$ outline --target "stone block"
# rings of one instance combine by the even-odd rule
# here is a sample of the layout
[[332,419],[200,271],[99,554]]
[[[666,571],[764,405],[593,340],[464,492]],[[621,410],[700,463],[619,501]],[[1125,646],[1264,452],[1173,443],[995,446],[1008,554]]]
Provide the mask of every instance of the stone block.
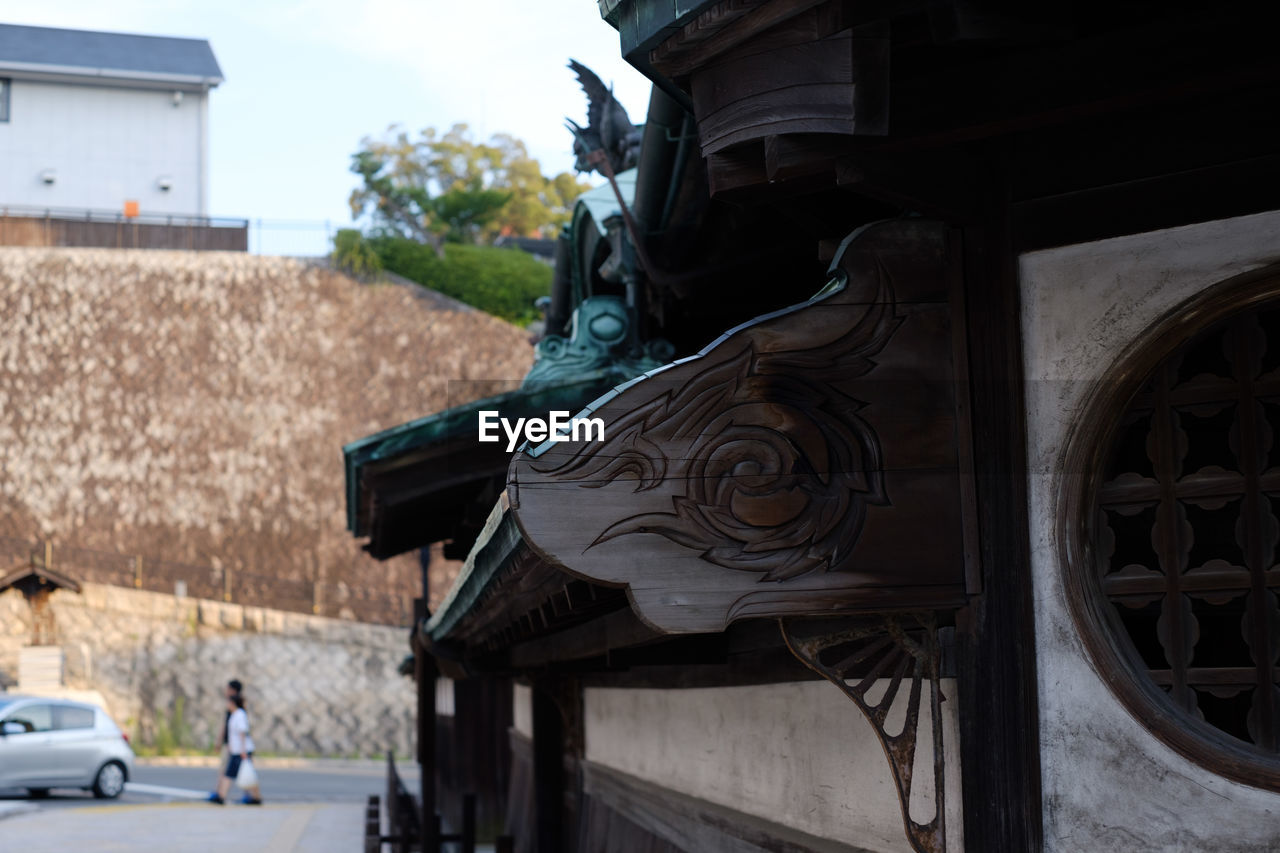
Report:
[[282,611],[265,609],[263,611],[263,625],[262,629],[265,633],[278,634],[283,634],[285,630],[285,615]]
[[238,605],[227,604],[222,606],[220,616],[220,620],[221,626],[233,630],[241,630],[244,626],[244,608]]

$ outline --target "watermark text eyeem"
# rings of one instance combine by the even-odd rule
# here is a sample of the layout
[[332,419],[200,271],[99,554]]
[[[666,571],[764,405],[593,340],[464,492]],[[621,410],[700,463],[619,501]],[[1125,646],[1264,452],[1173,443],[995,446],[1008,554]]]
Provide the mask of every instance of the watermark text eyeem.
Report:
[[501,442],[500,429],[507,439],[506,452],[513,452],[523,438],[531,444],[539,444],[546,441],[604,441],[604,423],[602,418],[571,417],[569,411],[550,411],[548,421],[541,418],[519,418],[513,423],[495,410],[479,410],[479,442]]

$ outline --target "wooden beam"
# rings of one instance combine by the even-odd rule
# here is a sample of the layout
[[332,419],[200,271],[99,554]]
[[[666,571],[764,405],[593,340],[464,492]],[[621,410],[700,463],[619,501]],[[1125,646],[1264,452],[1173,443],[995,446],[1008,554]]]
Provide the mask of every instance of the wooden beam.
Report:
[[508,659],[511,666],[520,669],[542,666],[552,663],[604,655],[613,650],[626,648],[660,639],[663,635],[641,622],[629,608],[624,608],[568,629],[519,644],[509,650]]
[[1195,223],[1251,214],[1276,209],[1280,174],[1280,153],[1218,164],[1023,202],[1013,205],[1017,249],[1023,251],[1084,242]]
[[1140,26],[1113,29],[1087,39],[1025,46],[1013,52],[983,53],[978,61],[905,64],[896,54],[891,92],[893,107],[891,133],[883,150],[922,150],[1045,128],[1067,126],[1098,116],[1119,116],[1147,106],[1175,103],[1196,96],[1233,93],[1245,87],[1280,80],[1280,69],[1269,41],[1277,23],[1275,11],[1256,6],[1247,11],[1218,10],[1146,18]]
[[839,158],[835,172],[837,186],[844,190],[912,212],[958,224],[975,222],[980,212],[983,193],[975,163],[963,152],[950,152],[945,155],[922,157],[903,156],[891,158],[872,152],[858,151]]
[[[818,837],[739,811],[670,790],[605,766],[583,761],[583,789],[592,807],[606,809],[623,820],[604,823],[608,829],[627,827],[630,833],[589,835],[584,841],[591,850],[641,850],[732,851],[742,853],[853,853],[866,849]],[[601,824],[586,826],[588,832],[600,832]]]

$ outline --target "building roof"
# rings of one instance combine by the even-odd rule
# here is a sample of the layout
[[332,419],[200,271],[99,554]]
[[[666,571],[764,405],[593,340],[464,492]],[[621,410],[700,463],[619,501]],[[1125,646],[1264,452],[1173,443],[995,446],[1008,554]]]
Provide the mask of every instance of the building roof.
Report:
[[203,39],[181,38],[0,24],[0,73],[22,76],[86,77],[159,83],[198,84],[205,87],[215,86],[223,81],[222,73],[208,41]]
[[36,585],[42,585],[57,588],[66,588],[78,593],[82,590],[78,581],[66,574],[38,564],[33,561],[15,566],[0,575],[0,591],[19,586],[25,581],[32,581]]
[[[611,216],[620,215],[620,210],[614,190],[607,182],[581,194],[575,203],[584,207],[603,230],[603,222]],[[637,170],[633,168],[619,173],[614,177],[625,202],[630,206],[634,203]]]

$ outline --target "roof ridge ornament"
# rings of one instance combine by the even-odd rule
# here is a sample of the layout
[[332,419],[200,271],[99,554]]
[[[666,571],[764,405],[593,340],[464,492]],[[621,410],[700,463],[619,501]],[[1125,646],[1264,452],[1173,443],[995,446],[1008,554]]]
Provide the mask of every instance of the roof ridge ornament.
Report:
[[566,117],[566,126],[574,136],[573,150],[576,158],[576,170],[581,173],[595,171],[605,174],[599,161],[593,160],[590,156],[598,150],[603,150],[613,173],[621,172],[634,167],[638,162],[642,136],[641,125],[633,125],[626,110],[614,95],[612,87],[607,87],[592,70],[571,58],[567,67],[574,71],[588,99],[588,125],[584,128]]

